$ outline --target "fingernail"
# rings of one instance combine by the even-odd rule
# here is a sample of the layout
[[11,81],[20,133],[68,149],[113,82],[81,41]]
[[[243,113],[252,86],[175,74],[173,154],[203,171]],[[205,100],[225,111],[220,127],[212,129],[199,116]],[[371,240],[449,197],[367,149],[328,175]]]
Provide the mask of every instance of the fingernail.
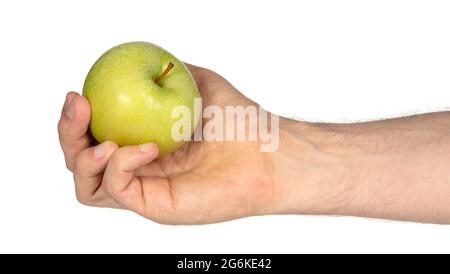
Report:
[[107,151],[108,145],[105,141],[104,143],[97,145],[94,150],[94,154],[95,158],[99,159],[105,156]]
[[151,150],[153,148],[154,144],[150,143],[145,143],[147,144],[143,144],[139,145],[139,150],[142,152],[147,152]]
[[66,116],[70,119],[72,119],[74,115],[74,106],[75,96],[71,101],[67,107],[65,112]]

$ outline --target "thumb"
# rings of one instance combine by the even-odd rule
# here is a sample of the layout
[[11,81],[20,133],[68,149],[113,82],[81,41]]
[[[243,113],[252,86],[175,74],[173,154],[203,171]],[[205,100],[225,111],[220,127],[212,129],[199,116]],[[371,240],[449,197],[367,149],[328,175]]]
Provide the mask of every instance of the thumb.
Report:
[[145,199],[143,195],[142,185],[139,178],[134,175],[134,171],[138,168],[150,163],[157,158],[159,152],[156,144],[150,143],[140,145],[128,146],[117,149],[113,154],[106,168],[102,182],[102,186],[106,192],[110,194],[114,199],[125,207],[138,213],[143,213],[145,206]]

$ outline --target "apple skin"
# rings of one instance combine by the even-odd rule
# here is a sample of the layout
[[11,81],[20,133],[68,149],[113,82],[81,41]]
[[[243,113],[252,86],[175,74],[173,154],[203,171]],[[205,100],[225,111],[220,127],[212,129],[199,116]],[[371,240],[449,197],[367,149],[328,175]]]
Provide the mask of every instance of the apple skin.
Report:
[[[145,42],[130,42],[113,47],[102,55],[91,68],[86,78],[83,89],[83,95],[90,101],[91,111],[90,131],[97,142],[112,141],[122,146],[141,144],[150,142],[158,144],[159,150],[159,158],[176,150],[183,145],[183,141],[174,141],[171,135],[172,126],[180,117],[172,117],[172,109],[177,106],[187,106],[191,113],[191,135],[194,130],[197,122],[194,118],[194,98],[200,97],[195,81],[184,63],[159,46]],[[165,77],[158,83],[154,83],[170,63],[174,65]]]

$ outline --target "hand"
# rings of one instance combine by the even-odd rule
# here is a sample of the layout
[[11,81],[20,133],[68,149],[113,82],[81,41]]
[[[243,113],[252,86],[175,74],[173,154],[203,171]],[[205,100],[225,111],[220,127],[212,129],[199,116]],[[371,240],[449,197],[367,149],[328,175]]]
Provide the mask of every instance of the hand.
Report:
[[[284,202],[282,193],[289,190],[277,185],[274,153],[260,153],[260,143],[252,141],[218,142],[195,141],[186,143],[179,151],[158,160],[158,148],[154,143],[120,148],[114,143],[109,141],[95,145],[88,133],[88,126],[90,119],[90,107],[86,98],[70,91],[67,96],[58,126],[60,141],[65,157],[68,169],[73,172],[78,200],[85,205],[129,209],[145,217],[160,223],[175,224],[186,224],[218,222],[246,216],[275,213],[280,211],[281,206]],[[238,105],[245,106],[256,104],[244,96],[223,78],[210,70],[194,66],[188,66],[196,81],[203,99],[203,107],[214,105],[221,107]]]

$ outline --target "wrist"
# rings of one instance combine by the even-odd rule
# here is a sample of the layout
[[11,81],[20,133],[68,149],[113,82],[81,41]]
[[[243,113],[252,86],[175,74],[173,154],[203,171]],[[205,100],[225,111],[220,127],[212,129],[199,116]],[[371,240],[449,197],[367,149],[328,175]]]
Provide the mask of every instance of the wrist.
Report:
[[[380,179],[378,167],[383,168],[383,164],[389,163],[383,156],[373,157],[373,153],[382,141],[378,140],[369,141],[368,136],[363,136],[365,131],[353,124],[318,124],[302,122],[287,119],[283,119],[280,123],[280,148],[276,156],[278,173],[283,175],[276,179],[282,190],[282,206],[278,212],[284,214],[335,215],[374,216],[373,207],[374,198],[370,196],[376,187],[382,189],[382,184],[368,186],[366,180],[376,180]],[[372,135],[370,137],[382,139],[385,137]],[[383,202],[379,196],[379,203]],[[392,165],[397,164],[391,161]]]
[[274,175],[275,195],[278,199],[277,207],[274,213],[283,214],[312,214],[316,215],[329,214],[338,214],[346,204],[344,195],[350,195],[346,190],[350,188],[348,181],[344,179],[347,167],[343,157],[339,157],[339,151],[343,149],[340,143],[344,143],[339,135],[320,125],[281,118],[280,123],[280,144],[279,149],[274,155]]

